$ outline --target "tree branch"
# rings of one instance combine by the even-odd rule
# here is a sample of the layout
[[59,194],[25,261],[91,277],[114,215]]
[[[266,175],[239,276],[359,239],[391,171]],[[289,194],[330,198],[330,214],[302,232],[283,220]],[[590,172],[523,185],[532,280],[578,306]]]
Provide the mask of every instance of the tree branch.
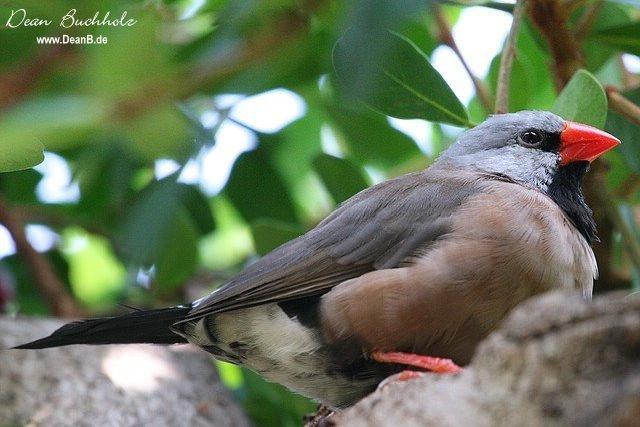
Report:
[[52,68],[61,62],[69,59],[74,52],[68,46],[60,45],[56,46],[46,46],[46,49],[41,49],[36,52],[35,56],[28,61],[22,61],[0,76],[0,111],[7,108],[18,102],[32,90],[42,76]]
[[[312,19],[311,12],[318,8],[320,2],[312,1],[306,1],[307,11],[283,16],[273,26],[258,32],[256,36],[242,43],[222,57],[217,57],[213,60],[208,59],[191,69],[170,77],[149,83],[132,96],[121,100],[114,105],[113,112],[116,118],[126,120],[144,113],[154,106],[163,102],[185,99],[202,90],[220,83],[242,70],[260,61],[268,60],[278,54],[284,48],[295,42],[305,35]],[[178,86],[174,82],[181,82]]]
[[4,198],[0,197],[0,222],[6,227],[15,243],[17,251],[28,267],[39,291],[54,314],[64,317],[80,317],[81,311],[61,280],[58,277],[52,266],[46,257],[36,251],[27,240],[24,225],[17,216],[13,214],[11,207]]
[[498,76],[496,95],[495,113],[507,113],[509,108],[509,91],[511,72],[516,51],[517,38],[521,21],[523,16],[526,4],[526,0],[518,0],[513,11],[513,20],[506,44],[502,54]]
[[624,62],[622,53],[617,58],[618,63],[621,70],[622,89],[626,90],[630,90],[635,88],[640,85],[640,80],[637,75],[629,71]]
[[433,8],[435,16],[439,29],[439,38],[442,43],[447,46],[456,54],[470,78],[476,90],[477,95],[486,112],[491,112],[493,102],[490,94],[487,88],[481,79],[478,78],[472,71],[463,56],[452,34],[451,29],[442,11],[442,9],[438,4],[434,4]]
[[106,237],[110,237],[108,230],[96,223],[69,215],[62,211],[57,209],[56,205],[13,205],[11,208],[12,215],[21,223],[40,223],[45,224],[53,228],[63,228],[71,226],[79,226],[90,233]]
[[618,113],[634,124],[640,126],[640,107],[629,100],[621,94],[615,86],[607,85],[605,88],[610,108]]
[[615,191],[615,197],[622,199],[627,199],[633,196],[636,192],[640,191],[640,175],[636,174],[632,174],[621,183]]
[[557,0],[536,0],[530,2],[529,15],[534,25],[538,28],[548,44],[553,61],[552,65],[552,69],[554,73],[556,88],[559,92],[566,85],[573,75],[583,64],[583,57],[576,39],[573,33],[568,29],[567,24],[570,14],[570,10],[562,3]]

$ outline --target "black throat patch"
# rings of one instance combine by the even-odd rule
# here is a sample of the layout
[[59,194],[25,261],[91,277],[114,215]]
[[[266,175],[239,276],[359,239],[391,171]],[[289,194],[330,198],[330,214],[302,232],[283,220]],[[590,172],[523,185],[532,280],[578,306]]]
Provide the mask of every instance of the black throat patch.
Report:
[[589,168],[589,162],[575,162],[559,168],[547,190],[547,193],[564,212],[587,241],[591,243],[598,240],[595,222],[593,218],[592,211],[585,202],[581,187],[582,178]]

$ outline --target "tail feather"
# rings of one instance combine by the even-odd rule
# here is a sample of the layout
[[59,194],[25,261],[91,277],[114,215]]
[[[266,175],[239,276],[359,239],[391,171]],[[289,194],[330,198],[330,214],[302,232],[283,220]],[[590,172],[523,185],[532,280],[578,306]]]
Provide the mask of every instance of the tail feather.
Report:
[[163,344],[186,343],[186,339],[170,330],[171,325],[183,319],[190,310],[191,306],[179,306],[168,308],[136,311],[121,316],[89,319],[76,321],[66,324],[55,331],[50,336],[13,348],[20,349],[38,349],[76,344],[105,344],[146,343]]

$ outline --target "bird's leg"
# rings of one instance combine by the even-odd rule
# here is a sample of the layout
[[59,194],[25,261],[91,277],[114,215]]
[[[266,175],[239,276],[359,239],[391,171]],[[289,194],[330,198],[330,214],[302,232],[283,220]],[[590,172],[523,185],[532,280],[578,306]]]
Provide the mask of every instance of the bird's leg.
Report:
[[[401,364],[419,368],[428,371],[441,374],[446,373],[457,373],[463,370],[460,366],[456,365],[452,360],[410,353],[374,351],[371,356],[374,360],[380,363],[390,363]],[[382,389],[391,382],[400,381],[405,381],[421,377],[427,374],[426,372],[413,370],[404,370],[399,373],[392,375],[384,380],[378,385],[378,389]]]
[[[406,365],[419,368],[436,373],[457,373],[462,371],[462,368],[449,359],[428,356],[410,353],[374,351],[371,356],[376,361],[382,363],[393,363]],[[408,373],[417,371],[403,371],[398,379],[402,380],[407,379],[414,378],[419,375],[410,376]]]
[[401,382],[419,378],[424,376],[428,373],[421,371],[408,370],[404,370],[396,374],[391,375],[378,384],[377,388],[378,390],[382,389],[388,385],[388,384],[393,383],[399,381]]

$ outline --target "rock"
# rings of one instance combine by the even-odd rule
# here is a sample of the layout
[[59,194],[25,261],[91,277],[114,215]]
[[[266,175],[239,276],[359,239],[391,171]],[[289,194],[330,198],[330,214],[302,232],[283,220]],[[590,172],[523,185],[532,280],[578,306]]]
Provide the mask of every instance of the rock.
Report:
[[208,354],[185,345],[164,346],[144,345],[73,346],[41,350],[6,350],[9,347],[47,335],[62,324],[56,320],[0,317],[0,426],[18,425],[43,426],[249,426],[249,421],[220,382]]
[[526,302],[514,310],[499,330],[490,335],[480,346],[470,366],[460,375],[429,375],[412,381],[392,383],[375,392],[351,408],[329,418],[325,424],[341,426],[512,426],[640,426],[640,295],[614,293],[596,297],[590,304],[576,294],[550,293]]

